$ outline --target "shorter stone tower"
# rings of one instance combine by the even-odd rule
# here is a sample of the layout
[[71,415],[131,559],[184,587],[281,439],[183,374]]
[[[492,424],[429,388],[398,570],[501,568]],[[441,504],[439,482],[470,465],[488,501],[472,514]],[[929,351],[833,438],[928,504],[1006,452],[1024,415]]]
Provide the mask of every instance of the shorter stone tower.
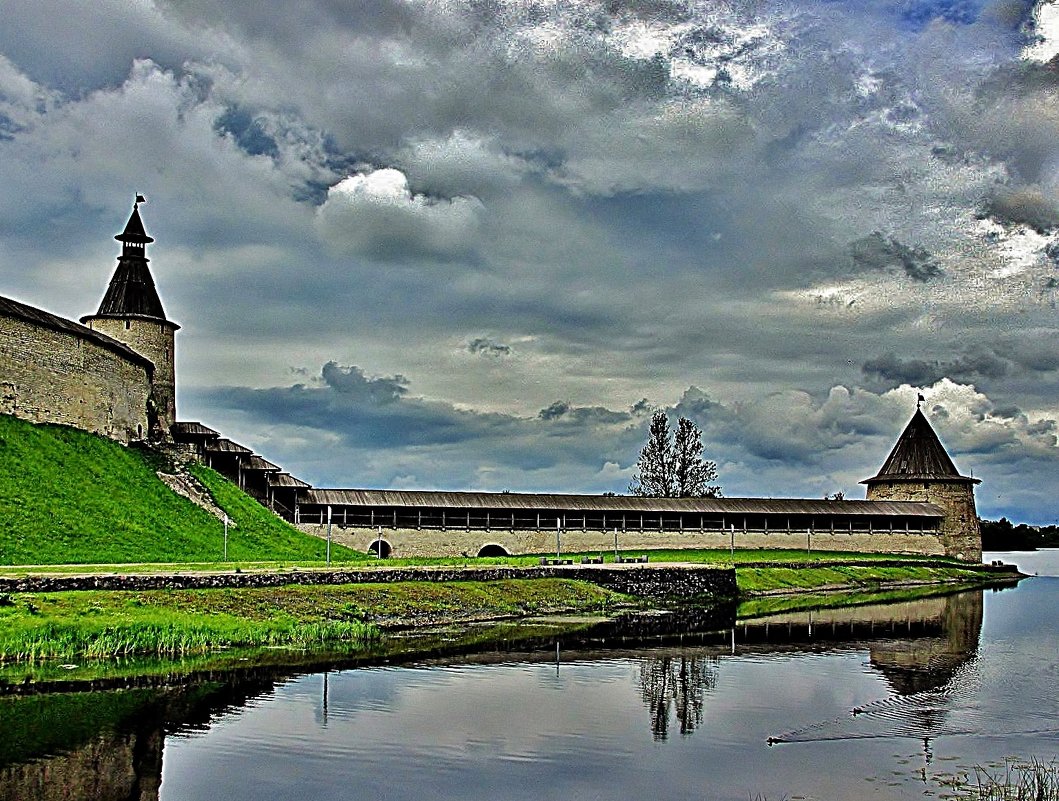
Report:
[[980,562],[982,555],[981,536],[974,499],[974,487],[980,480],[960,474],[918,405],[915,413],[877,475],[861,482],[867,485],[866,498],[877,501],[912,501],[929,502],[943,509],[945,513],[939,533],[946,555],[967,561]]
[[154,241],[145,231],[137,208],[143,197],[137,196],[132,213],[123,232],[115,237],[122,245],[122,252],[110,284],[96,314],[81,318],[82,323],[123,343],[154,363],[154,377],[148,405],[149,438],[156,441],[171,439],[170,428],[176,420],[175,395],[175,333],[180,326],[167,319],[148,267],[148,260],[145,255],[146,244]]

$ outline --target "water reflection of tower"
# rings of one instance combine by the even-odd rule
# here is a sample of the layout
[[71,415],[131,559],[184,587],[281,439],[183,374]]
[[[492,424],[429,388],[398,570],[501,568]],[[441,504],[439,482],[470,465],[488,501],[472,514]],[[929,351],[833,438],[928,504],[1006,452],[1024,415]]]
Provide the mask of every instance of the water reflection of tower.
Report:
[[[977,656],[983,616],[983,590],[979,590],[894,604],[819,611],[820,618],[833,617],[830,625],[819,619],[815,630],[818,647],[821,643],[819,636],[837,632],[827,639],[838,644],[844,631],[848,643],[867,647],[870,667],[882,674],[894,694],[856,707],[851,717],[822,721],[767,739],[770,744],[871,737],[908,737],[923,741],[925,759],[930,762],[930,741],[936,736],[966,728],[967,721],[951,721],[954,711],[969,706],[965,701],[977,691]],[[770,618],[774,628],[783,615]],[[773,648],[779,646],[775,636],[769,638]],[[754,621],[759,630],[763,620]]]
[[[968,722],[951,721],[955,709],[971,706],[968,702],[977,689],[977,660],[983,614],[983,590],[916,602],[921,620],[941,625],[932,636],[881,640],[872,644],[869,650],[871,666],[883,674],[895,695],[855,708],[853,719],[843,726],[846,736],[906,737],[920,739],[923,744],[923,781],[933,758],[931,741],[940,735],[962,731]],[[829,736],[839,738],[842,732],[830,731]],[[801,739],[797,736],[784,736],[785,741]]]
[[972,660],[977,654],[983,618],[983,592],[979,590],[938,599],[928,599],[917,603],[924,618],[939,620],[941,628],[937,636],[900,640],[887,640],[873,644],[870,649],[870,664],[885,676],[888,683],[898,695],[906,696],[946,688],[956,679],[959,668]]

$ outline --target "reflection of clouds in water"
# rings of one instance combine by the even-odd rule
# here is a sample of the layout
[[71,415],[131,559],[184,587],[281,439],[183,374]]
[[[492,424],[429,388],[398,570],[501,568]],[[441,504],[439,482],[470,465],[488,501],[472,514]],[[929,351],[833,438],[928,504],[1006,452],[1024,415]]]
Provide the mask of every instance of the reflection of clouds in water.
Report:
[[[979,592],[900,604],[814,612],[811,636],[797,613],[778,614],[740,626],[736,655],[719,645],[604,652],[563,652],[557,674],[553,648],[532,662],[342,671],[330,674],[327,726],[321,721],[322,678],[310,675],[282,685],[263,703],[218,721],[202,736],[167,741],[163,799],[293,797],[333,799],[356,797],[472,799],[648,798],[663,794],[688,798],[809,797],[852,800],[867,797],[865,779],[887,782],[887,798],[921,798],[928,765],[984,764],[1005,754],[1052,753],[1056,740],[1057,636],[1041,622],[1059,615],[1059,581],[1035,578],[1015,591],[986,596]],[[767,748],[766,736],[783,730],[799,745]],[[243,786],[232,777],[234,763],[253,779]],[[769,636],[753,636],[768,620]]]
[[[980,646],[975,632],[960,615],[969,606],[948,609],[945,637],[872,645],[870,666],[885,675],[895,694],[853,706],[849,716],[815,722],[771,738],[769,742],[786,743],[887,738],[933,738],[955,736],[1027,739],[1034,742],[1059,739],[1059,705],[1054,688],[1059,677],[1059,647],[1053,634],[1043,634],[1039,621],[1054,618],[1055,604],[1054,580],[1038,578],[1017,590],[1024,603],[1014,605],[1015,593],[1005,593],[990,606],[990,625],[1000,636],[985,635]],[[1039,614],[1027,621],[1025,609],[1036,607]],[[1005,624],[1013,611],[1021,626]]]
[[919,739],[943,735],[972,734],[982,731],[986,727],[981,719],[983,712],[974,705],[980,689],[977,668],[977,657],[958,668],[952,679],[941,688],[918,692],[908,695],[896,695],[874,701],[855,707],[848,718],[823,721],[771,738],[770,742],[780,743],[891,737],[910,737]]

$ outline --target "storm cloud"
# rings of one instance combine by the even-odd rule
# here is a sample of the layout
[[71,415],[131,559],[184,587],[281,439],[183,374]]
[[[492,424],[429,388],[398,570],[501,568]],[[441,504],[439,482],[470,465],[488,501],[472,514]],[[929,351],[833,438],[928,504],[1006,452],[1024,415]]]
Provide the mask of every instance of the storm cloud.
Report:
[[[365,379],[358,368],[338,368],[330,361],[314,383],[263,389],[232,387],[209,390],[204,398],[222,418],[230,412],[254,422],[250,444],[287,463],[311,466],[313,481],[348,485],[354,464],[357,486],[424,488],[519,489],[541,491],[626,492],[651,419],[637,407],[624,411],[555,401],[531,416],[462,408],[416,396],[401,380],[399,393],[381,398],[363,387],[393,379]],[[821,399],[799,391],[777,392],[746,403],[724,404],[697,387],[688,387],[672,405],[660,407],[673,419],[686,416],[702,429],[706,456],[719,464],[721,482],[727,497],[761,494],[761,475],[772,475],[771,495],[819,497],[840,488],[851,499],[862,495],[857,482],[875,473],[907,421],[919,393],[926,397],[924,408],[960,469],[978,475],[996,472],[985,507],[1004,514],[1009,503],[990,500],[1026,495],[1017,477],[1018,464],[1029,463],[1048,472],[1038,476],[1039,487],[1059,489],[1053,476],[1059,427],[1054,418],[1032,417],[1018,408],[1002,408],[973,387],[942,378],[930,385],[905,385],[879,393],[835,385]]]
[[[1028,476],[1048,473],[1047,422],[1058,418],[1055,297],[1059,156],[1056,3],[1013,0],[755,3],[659,2],[306,2],[297,13],[271,2],[192,0],[45,4],[5,2],[0,43],[0,293],[75,319],[94,310],[114,266],[114,241],[136,192],[149,197],[140,212],[152,237],[151,268],[167,311],[180,325],[178,411],[253,444],[315,482],[416,486],[622,490],[651,407],[696,415],[725,464],[733,492],[831,492],[870,471],[911,406],[915,387],[969,387],[1014,417],[985,414],[952,437],[960,448],[981,427],[976,459],[988,486],[1015,487],[1021,457]],[[1046,491],[1027,487],[982,499],[1015,518],[1053,519]],[[292,386],[292,367],[315,376]]]
[[925,282],[942,274],[940,267],[935,259],[923,247],[911,247],[903,244],[893,238],[887,238],[878,231],[849,245],[851,257],[857,268],[873,270],[900,269],[910,278],[916,281]]

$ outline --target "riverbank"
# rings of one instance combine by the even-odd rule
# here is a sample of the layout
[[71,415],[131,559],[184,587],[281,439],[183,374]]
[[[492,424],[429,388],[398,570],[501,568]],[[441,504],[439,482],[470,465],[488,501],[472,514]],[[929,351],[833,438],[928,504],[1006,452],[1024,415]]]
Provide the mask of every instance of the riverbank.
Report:
[[365,646],[381,637],[382,630],[542,614],[601,612],[632,601],[627,597],[581,581],[543,579],[532,581],[458,582],[412,582],[326,586],[289,584],[279,587],[247,587],[234,589],[100,590],[6,594],[0,597],[0,662],[36,663],[43,660],[140,656],[175,657],[221,649],[272,646],[312,649],[342,645]]
[[[733,571],[722,566],[664,564],[653,566],[579,566],[516,568],[379,568],[361,571],[351,584],[348,571],[149,573],[122,575],[90,573],[26,576],[4,579],[8,588],[0,592],[0,663],[37,665],[49,661],[145,656],[172,658],[236,648],[285,647],[307,650],[336,648],[359,650],[396,630],[485,621],[510,620],[542,615],[610,615],[621,610],[651,605],[644,598],[628,593],[626,576],[656,584],[675,572],[713,576]],[[777,604],[777,596],[805,595],[830,606],[845,592],[851,599],[917,587],[940,589],[1015,582],[1020,575],[1013,569],[893,559],[856,562],[753,562],[739,565],[734,572],[739,598],[758,598],[761,609]],[[616,574],[625,584],[601,586],[582,579]],[[713,599],[734,601],[736,592],[715,594]],[[704,601],[704,596],[690,591],[686,600]]]

